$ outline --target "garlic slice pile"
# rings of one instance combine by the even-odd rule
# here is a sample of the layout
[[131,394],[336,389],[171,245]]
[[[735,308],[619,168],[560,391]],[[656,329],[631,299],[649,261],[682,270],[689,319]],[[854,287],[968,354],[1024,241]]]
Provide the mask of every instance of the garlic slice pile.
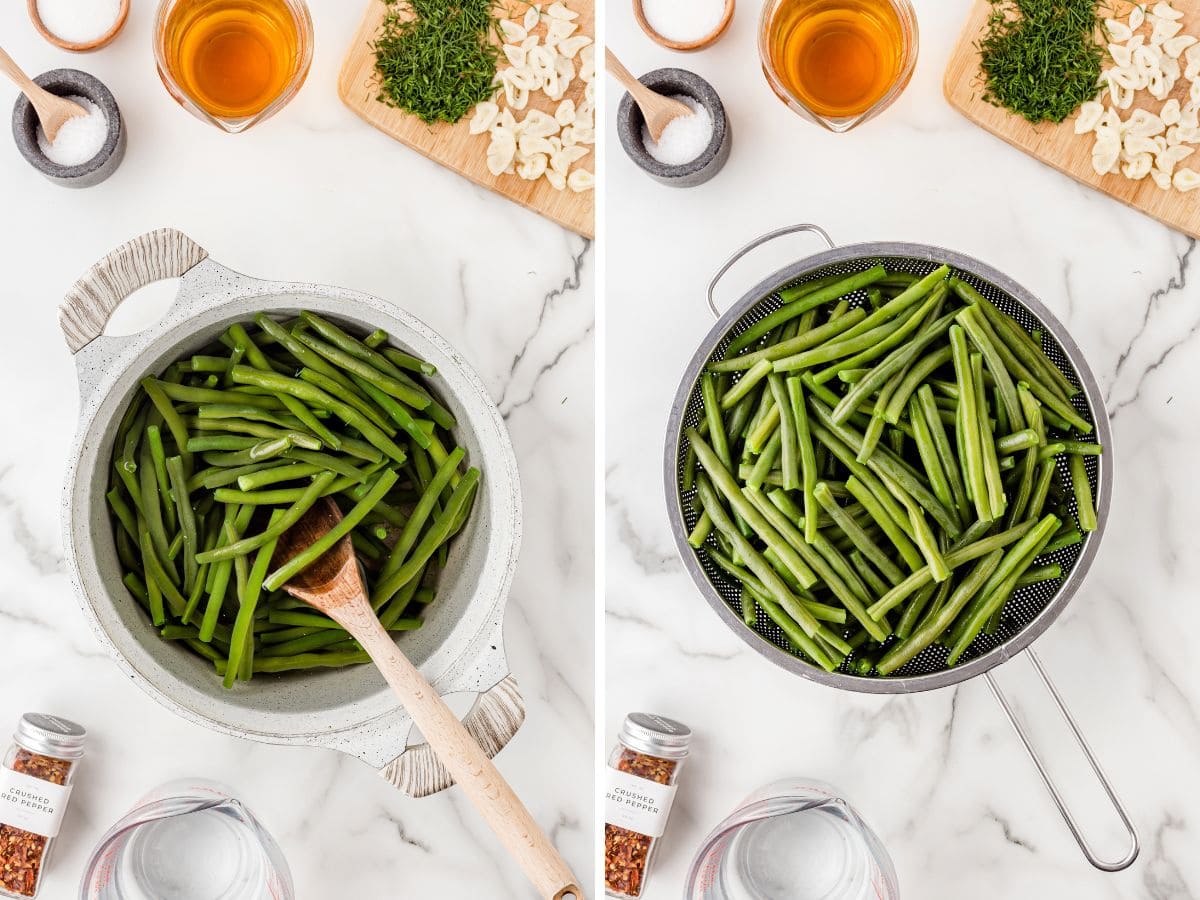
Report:
[[[477,105],[470,127],[470,134],[491,134],[486,163],[493,176],[511,173],[531,182],[544,177],[555,189],[581,192],[594,189],[594,173],[573,166],[590,153],[588,146],[595,143],[595,67],[593,39],[577,32],[577,14],[559,0],[547,6],[530,6],[521,21],[500,20],[503,58],[510,64],[496,73],[497,97]],[[558,104],[553,115],[532,107],[520,120],[514,115],[527,109],[532,95],[539,91]],[[576,77],[586,84],[580,103],[565,96]]]
[[[1107,89],[1108,107],[1100,100],[1083,103],[1073,126],[1077,134],[1093,133],[1092,167],[1099,175],[1120,171],[1127,179],[1140,180],[1149,177],[1163,190],[1191,191],[1200,185],[1200,173],[1178,165],[1196,150],[1192,145],[1200,143],[1200,39],[1183,32],[1182,14],[1166,0],[1160,0],[1151,11],[1144,5],[1134,5],[1126,21],[1107,19],[1104,24],[1110,39],[1107,49],[1114,65],[1103,71],[1100,84]],[[1131,109],[1138,94],[1143,91],[1162,104],[1158,114],[1138,107],[1124,120],[1120,111]],[[1185,101],[1170,96],[1181,79],[1191,84]]]

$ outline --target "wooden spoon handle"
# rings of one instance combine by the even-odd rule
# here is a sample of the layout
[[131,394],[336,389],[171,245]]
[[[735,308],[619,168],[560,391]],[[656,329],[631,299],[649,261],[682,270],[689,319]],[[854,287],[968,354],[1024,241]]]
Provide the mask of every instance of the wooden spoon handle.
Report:
[[615,55],[611,49],[606,47],[605,51],[606,67],[608,71],[633,97],[638,104],[645,110],[644,101],[648,99],[653,101],[655,94],[634,76]]
[[360,642],[376,664],[429,744],[482,817],[526,874],[544,900],[584,900],[584,895],[574,874],[500,773],[441,697],[400,650],[371,613],[368,622],[365,616],[343,623]]
[[32,101],[35,95],[49,94],[31,79],[1,47],[0,49],[0,70],[9,76],[13,81]]

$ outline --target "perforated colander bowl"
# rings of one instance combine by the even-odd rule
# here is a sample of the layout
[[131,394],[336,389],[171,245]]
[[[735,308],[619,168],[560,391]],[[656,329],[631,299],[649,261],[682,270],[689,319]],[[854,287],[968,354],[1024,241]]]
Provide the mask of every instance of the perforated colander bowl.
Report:
[[[870,693],[909,693],[953,685],[982,674],[1022,652],[1054,622],[1078,589],[1098,551],[1108,514],[1112,490],[1111,429],[1100,388],[1068,331],[1035,296],[1002,273],[964,254],[920,244],[881,242],[835,247],[825,232],[813,225],[798,225],[772,232],[743,247],[720,269],[709,288],[709,304],[718,320],[689,362],[676,393],[668,425],[664,469],[670,523],[683,563],[704,597],[725,623],[760,654],[795,674],[837,688]],[[1005,606],[1002,621],[995,633],[978,637],[956,667],[946,666],[947,649],[932,645],[889,678],[853,675],[853,656],[836,671],[827,672],[795,655],[782,631],[765,615],[751,628],[742,620],[741,586],[709,558],[706,548],[692,549],[687,538],[696,522],[692,491],[684,489],[683,476],[689,447],[685,432],[703,419],[700,380],[707,364],[722,358],[732,340],[781,306],[780,290],[831,275],[849,275],[882,264],[889,270],[924,276],[944,264],[1030,333],[1039,332],[1044,353],[1080,391],[1071,401],[1080,415],[1095,427],[1091,438],[1105,447],[1105,455],[1086,458],[1086,470],[1096,507],[1098,527],[1080,543],[1049,555],[1062,569],[1062,577],[1019,589]],[[713,304],[712,291],[723,275],[749,251],[774,238],[797,231],[811,231],[823,237],[831,249],[797,261],[763,279],[721,315]],[[989,684],[1017,729],[1085,854],[1099,869],[1114,870],[1128,866],[1137,855],[1137,840],[1129,821],[1041,665],[1029,654],[1130,832],[1133,850],[1117,863],[1101,861],[1090,850],[995,681],[988,675]],[[1069,469],[1060,458],[1058,474],[1069,498],[1072,517],[1076,513]],[[868,304],[865,291],[847,295],[854,305]]]

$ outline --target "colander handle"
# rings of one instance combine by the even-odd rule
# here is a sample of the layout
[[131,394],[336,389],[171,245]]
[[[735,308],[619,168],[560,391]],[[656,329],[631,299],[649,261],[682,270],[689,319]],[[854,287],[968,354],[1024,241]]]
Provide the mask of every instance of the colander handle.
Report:
[[733,254],[718,271],[710,282],[707,293],[708,306],[715,317],[720,319],[721,313],[715,302],[714,296],[715,288],[724,275],[742,258],[751,251],[779,237],[801,232],[809,232],[820,236],[825,242],[829,249],[833,249],[836,245],[824,229],[814,224],[796,224],[777,229],[761,236],[750,242]]
[[1124,856],[1115,861],[1106,861],[1099,858],[1083,835],[1076,820],[1036,748],[1032,739],[991,672],[985,675],[988,684],[1036,767],[1046,787],[1083,854],[1094,867],[1105,872],[1116,872],[1128,868],[1138,857],[1140,850],[1139,837],[1129,815],[1058,690],[1050,678],[1038,656],[1030,649],[1026,653],[1042,682],[1054,701],[1062,717],[1070,728],[1079,746],[1122,823],[1130,839],[1130,847]]
[[[489,758],[494,758],[517,733],[525,720],[525,703],[514,676],[508,675],[496,685],[479,694],[475,703],[462,723]],[[428,797],[454,785],[454,778],[442,764],[433,748],[427,743],[409,746],[399,756],[380,771],[381,775],[403,793],[414,798]]]
[[135,291],[155,281],[182,276],[206,258],[209,254],[188,236],[172,228],[161,228],[128,241],[115,249],[94,265],[70,289],[60,307],[59,322],[68,346],[74,355],[102,334],[110,316],[117,306]]

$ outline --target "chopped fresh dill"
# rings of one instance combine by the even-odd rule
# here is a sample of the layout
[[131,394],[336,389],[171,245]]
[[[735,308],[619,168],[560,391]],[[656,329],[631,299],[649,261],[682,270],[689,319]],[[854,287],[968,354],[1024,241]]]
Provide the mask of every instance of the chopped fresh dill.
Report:
[[389,9],[380,34],[374,46],[382,102],[414,114],[426,123],[459,121],[479,103],[492,97],[496,91],[493,82],[497,70],[498,46],[490,40],[496,26],[492,0],[388,0]]
[[993,6],[985,34],[979,44],[982,70],[986,80],[984,98],[992,104],[1004,107],[1034,123],[1063,121],[1083,103],[1096,98],[1099,92],[1104,50],[1096,38],[1100,24],[1097,0],[992,0]]

